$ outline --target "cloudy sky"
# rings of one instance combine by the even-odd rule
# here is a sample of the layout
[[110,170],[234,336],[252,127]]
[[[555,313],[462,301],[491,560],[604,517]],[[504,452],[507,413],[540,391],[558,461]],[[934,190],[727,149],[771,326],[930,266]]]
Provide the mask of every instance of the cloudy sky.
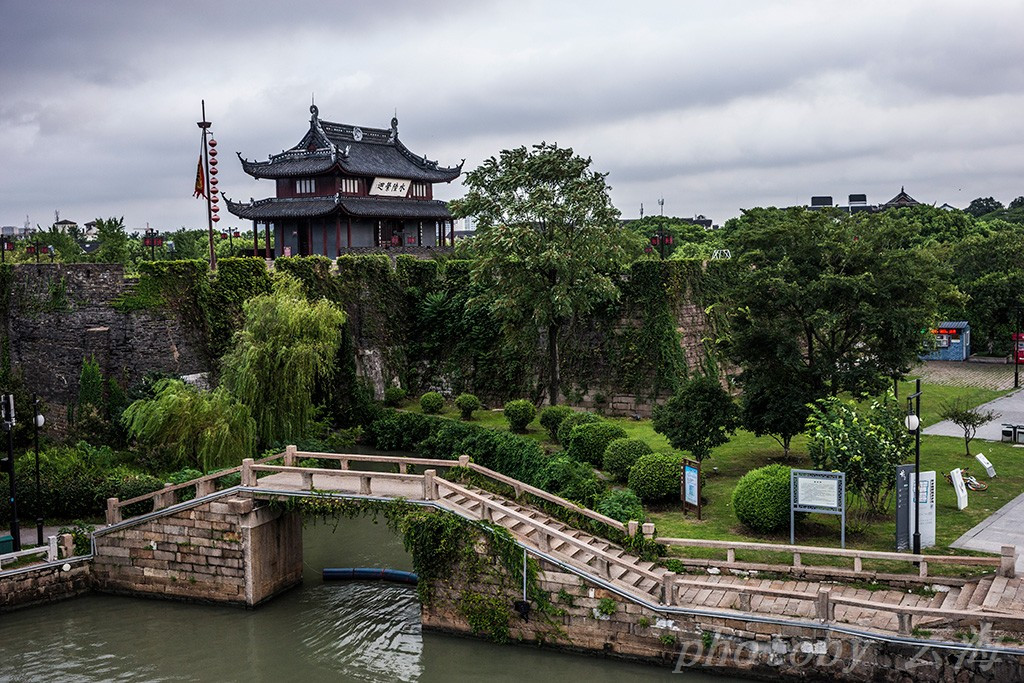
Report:
[[[249,2],[213,1],[0,0],[0,225],[51,224],[55,214],[80,222],[122,214],[131,228],[203,227],[205,208],[192,196],[202,98],[221,151],[221,189],[233,199],[270,196],[274,186],[244,176],[233,152],[258,160],[296,144],[308,127],[310,97],[314,94],[322,119],[385,128],[397,109],[401,138],[413,151],[451,165],[466,157],[467,170],[504,148],[545,141],[572,147],[608,174],[614,202],[626,218],[657,211],[662,196],[666,215],[706,215],[719,223],[751,206],[806,204],[812,194],[868,193],[869,202],[885,202],[903,187],[920,202],[966,206],[975,196],[994,196],[1005,203],[1024,192],[1024,3],[1019,0],[788,1],[533,1]],[[461,195],[458,182],[435,190],[442,200]]]

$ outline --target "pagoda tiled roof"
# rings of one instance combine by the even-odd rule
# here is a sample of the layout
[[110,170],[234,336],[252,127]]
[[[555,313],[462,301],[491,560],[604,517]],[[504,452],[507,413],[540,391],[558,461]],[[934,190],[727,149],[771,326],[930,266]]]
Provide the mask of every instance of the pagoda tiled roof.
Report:
[[259,200],[252,200],[248,203],[234,202],[225,197],[228,211],[237,217],[249,220],[267,220],[287,218],[304,218],[326,216],[336,212],[357,217],[408,218],[451,219],[451,215],[444,202],[435,200],[421,200],[401,198],[347,197],[336,195],[331,197],[297,198],[270,198]]
[[392,118],[391,129],[363,128],[353,125],[319,120],[317,106],[310,107],[312,115],[308,132],[295,147],[269,157],[268,161],[249,161],[239,156],[246,173],[256,178],[277,178],[314,175],[336,170],[354,176],[393,177],[428,183],[449,182],[461,175],[462,163],[454,167],[442,167],[436,162],[413,153],[398,139],[398,118]]

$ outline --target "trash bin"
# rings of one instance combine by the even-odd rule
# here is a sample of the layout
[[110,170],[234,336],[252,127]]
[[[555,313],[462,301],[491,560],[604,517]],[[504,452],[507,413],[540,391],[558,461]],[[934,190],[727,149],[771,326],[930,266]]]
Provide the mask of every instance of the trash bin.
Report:
[[1007,423],[1002,423],[1001,441],[1006,442],[1014,442],[1015,425]]
[[6,535],[0,536],[0,555],[13,552],[13,538],[10,534]]
[[1014,442],[1019,444],[1024,443],[1024,424],[1018,424],[1014,426]]

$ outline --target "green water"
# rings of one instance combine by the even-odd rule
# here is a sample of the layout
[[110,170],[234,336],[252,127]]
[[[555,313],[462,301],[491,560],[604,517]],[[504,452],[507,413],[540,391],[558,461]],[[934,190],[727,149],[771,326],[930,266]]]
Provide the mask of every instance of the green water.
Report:
[[95,595],[0,616],[0,681],[303,681],[526,681],[530,683],[585,681],[589,683],[673,680],[691,683],[729,680],[691,670],[672,675],[670,666],[650,666],[597,657],[559,653],[530,646],[500,646],[473,639],[421,632],[418,601],[413,587],[382,583],[322,583],[319,573],[324,566],[371,566],[412,569],[400,541],[383,526],[366,521],[343,521],[335,532],[332,524],[307,527],[304,532],[305,584],[254,610]]

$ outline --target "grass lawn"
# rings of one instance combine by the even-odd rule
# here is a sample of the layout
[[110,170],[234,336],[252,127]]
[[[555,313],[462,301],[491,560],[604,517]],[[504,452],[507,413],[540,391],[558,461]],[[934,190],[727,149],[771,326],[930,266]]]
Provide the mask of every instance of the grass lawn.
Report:
[[[1009,444],[972,441],[972,453],[984,452],[994,465],[998,476],[989,481],[975,459],[965,456],[962,438],[923,436],[921,442],[922,471],[935,470],[937,474],[937,546],[929,552],[949,553],[948,544],[1024,491],[1024,448],[1015,448]],[[741,430],[726,444],[715,449],[702,465],[705,478],[702,520],[697,521],[693,512],[684,517],[678,506],[648,510],[660,536],[671,537],[789,543],[788,531],[777,535],[757,535],[742,527],[731,510],[731,493],[738,479],[751,469],[777,462],[796,468],[811,468],[804,435],[794,437],[789,458],[784,458],[781,446],[771,437],[758,437]],[[966,397],[974,406],[1007,393],[977,388],[924,384],[922,400],[922,424],[927,425],[938,422],[941,403],[957,397]],[[894,551],[895,527],[893,500],[889,516],[858,528],[847,528],[847,548]],[[840,537],[838,516],[810,515],[797,527],[797,544],[838,547]],[[991,485],[987,492],[970,492],[968,509],[957,511],[954,491],[942,475],[954,468],[967,466],[975,476]],[[669,452],[673,450],[665,437],[654,431],[649,420],[634,421],[628,418],[608,418],[623,427],[630,437],[644,440],[656,451]],[[501,411],[481,411],[476,412],[474,423],[491,428],[508,429]],[[546,432],[535,419],[525,436],[537,440],[550,450],[558,448],[547,440]],[[687,556],[724,557],[724,551],[706,551],[687,549]],[[913,392],[913,382],[903,382],[900,387],[901,398]],[[458,411],[447,405],[443,416],[458,419]],[[418,402],[410,402],[406,410],[420,412]],[[820,558],[808,558],[808,563],[820,563]],[[933,574],[943,570],[935,565]],[[740,551],[738,559],[747,560]]]

